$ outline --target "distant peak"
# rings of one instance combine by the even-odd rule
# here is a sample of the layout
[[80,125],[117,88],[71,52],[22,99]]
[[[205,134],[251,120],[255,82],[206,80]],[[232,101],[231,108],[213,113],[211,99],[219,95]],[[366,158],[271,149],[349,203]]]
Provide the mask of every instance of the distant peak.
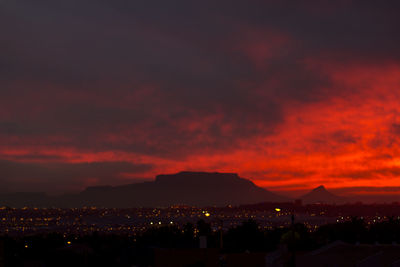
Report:
[[313,189],[315,191],[326,191],[326,189],[324,185],[321,185]]
[[322,185],[320,185],[301,197],[305,203],[338,203],[343,201],[343,198],[334,194],[329,191]]

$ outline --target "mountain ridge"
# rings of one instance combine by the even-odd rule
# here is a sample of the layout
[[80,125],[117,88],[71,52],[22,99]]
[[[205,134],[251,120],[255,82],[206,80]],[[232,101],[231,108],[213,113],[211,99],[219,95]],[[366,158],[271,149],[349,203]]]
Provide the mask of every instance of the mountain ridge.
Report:
[[346,198],[339,196],[336,195],[327,190],[324,185],[320,185],[304,195],[300,197],[304,204],[313,204],[317,203],[332,204],[341,204],[346,202]]
[[[274,193],[255,185],[252,181],[240,177],[235,173],[201,172],[189,172],[185,171],[174,174],[163,174],[157,175],[154,181],[115,186],[96,186],[88,187],[79,193],[73,194],[68,194],[56,197],[44,197],[32,202],[19,200],[13,202],[26,206],[42,206],[46,203],[50,203],[46,206],[63,207],[73,207],[92,206],[121,208],[140,207],[156,207],[176,205],[207,206],[218,206],[252,204],[262,202],[286,202],[291,201],[291,199]],[[8,204],[10,207],[13,203],[8,202],[0,197],[0,205]]]

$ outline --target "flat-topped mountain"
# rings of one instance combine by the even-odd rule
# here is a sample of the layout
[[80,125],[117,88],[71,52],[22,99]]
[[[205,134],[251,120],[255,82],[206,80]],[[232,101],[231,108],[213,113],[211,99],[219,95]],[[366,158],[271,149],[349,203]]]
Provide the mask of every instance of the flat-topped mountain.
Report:
[[302,199],[302,200],[304,204],[324,203],[327,204],[339,204],[343,203],[347,200],[343,197],[338,196],[330,192],[322,185],[315,188],[308,193],[299,198]]
[[[249,180],[240,177],[236,174],[232,173],[185,172],[174,174],[158,175],[154,181],[118,186],[104,186],[90,187],[77,194],[71,194],[47,199],[48,206],[65,207],[72,207],[91,206],[123,208],[134,207],[162,207],[174,205],[213,206],[219,206],[249,204],[264,202],[283,202],[290,201],[290,199],[276,194],[257,186]],[[28,206],[33,206],[27,198],[24,205]],[[11,206],[12,203],[6,203]],[[20,200],[17,204],[21,204]]]
[[94,187],[88,188],[77,196],[80,205],[89,205],[111,207],[151,207],[177,205],[177,204],[199,206],[216,206],[235,205],[247,203],[268,202],[280,202],[289,200],[284,197],[279,196],[255,185],[249,180],[241,178],[236,174],[230,173],[185,172],[181,172],[176,174],[158,175],[154,182],[148,182],[112,187]]

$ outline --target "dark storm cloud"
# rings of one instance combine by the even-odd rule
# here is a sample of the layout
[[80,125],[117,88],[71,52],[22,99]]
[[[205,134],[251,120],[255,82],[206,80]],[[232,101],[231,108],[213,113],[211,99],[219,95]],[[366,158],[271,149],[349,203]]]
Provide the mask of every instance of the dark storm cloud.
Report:
[[338,130],[340,131],[335,131],[335,132],[331,134],[331,139],[339,143],[356,143],[359,139],[350,132],[343,130]]
[[21,134],[25,132],[23,128],[19,125],[17,123],[11,122],[0,122],[0,134],[5,134],[10,135]]
[[72,163],[50,162],[44,163],[20,162],[1,160],[0,165],[1,175],[0,180],[0,184],[2,191],[7,190],[13,191],[17,190],[34,191],[44,190],[45,191],[60,192],[68,190],[76,190],[81,188],[82,184],[89,184],[93,183],[100,184],[107,184],[110,180],[114,183],[126,183],[121,175],[128,173],[131,174],[139,174],[149,170],[153,167],[148,164],[134,164],[127,162],[103,162],[81,163]]
[[311,149],[313,150],[311,151],[322,151],[326,150],[327,143],[329,145],[332,153],[335,149],[339,150],[343,148],[343,145],[350,144],[355,144],[361,140],[361,138],[359,137],[354,133],[350,131],[344,130],[337,130],[336,131],[320,134],[319,132],[316,137],[314,137],[310,140],[312,145]]
[[[277,126],[285,120],[284,109],[288,103],[306,103],[319,101],[342,93],[350,88],[331,87],[331,81],[323,71],[305,64],[306,60],[328,62],[333,61],[345,63],[398,61],[400,57],[398,27],[400,23],[396,10],[400,8],[397,0],[380,3],[373,1],[311,1],[293,3],[286,1],[202,1],[198,3],[183,1],[148,1],[140,3],[135,1],[43,1],[2,1],[0,12],[1,50],[0,59],[1,103],[0,114],[0,132],[2,145],[26,145],[39,143],[48,146],[65,145],[94,150],[121,150],[159,156],[182,157],[203,149],[230,149],[244,138],[274,133]],[[338,142],[353,142],[352,137],[338,133],[335,137]],[[267,53],[255,62],[252,53]],[[189,127],[200,122],[202,127]],[[141,90],[148,93],[136,95]]]
[[4,156],[5,160],[14,161],[49,161],[47,162],[56,161],[60,161],[65,160],[67,159],[63,157],[58,155],[48,155],[37,153],[33,153],[35,154],[31,154],[13,155],[8,155]]
[[398,177],[400,174],[400,168],[398,167],[387,167],[385,168],[374,169],[358,170],[351,170],[343,172],[334,173],[329,177],[340,178],[362,179],[372,179],[381,177],[385,178],[386,177]]
[[[247,173],[249,176],[254,178],[259,177],[268,177],[268,180],[273,181],[279,181],[296,178],[304,178],[309,177],[315,174],[316,173],[312,171],[296,170],[281,170],[277,169],[275,170],[271,169],[271,170],[259,172],[249,172]],[[297,186],[298,185],[293,185],[293,187]]]

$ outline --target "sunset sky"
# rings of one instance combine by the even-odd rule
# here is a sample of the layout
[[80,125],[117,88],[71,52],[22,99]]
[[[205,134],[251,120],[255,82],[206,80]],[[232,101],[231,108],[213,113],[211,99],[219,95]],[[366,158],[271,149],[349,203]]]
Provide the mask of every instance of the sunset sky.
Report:
[[116,185],[154,179],[157,174],[184,171],[204,171],[233,172],[273,191],[299,192],[323,184],[328,188],[335,188],[344,194],[393,194],[400,192],[400,1],[344,1],[235,1],[170,1],[160,0],[156,1],[0,0],[0,192],[39,191],[54,193],[77,191],[91,185]]

